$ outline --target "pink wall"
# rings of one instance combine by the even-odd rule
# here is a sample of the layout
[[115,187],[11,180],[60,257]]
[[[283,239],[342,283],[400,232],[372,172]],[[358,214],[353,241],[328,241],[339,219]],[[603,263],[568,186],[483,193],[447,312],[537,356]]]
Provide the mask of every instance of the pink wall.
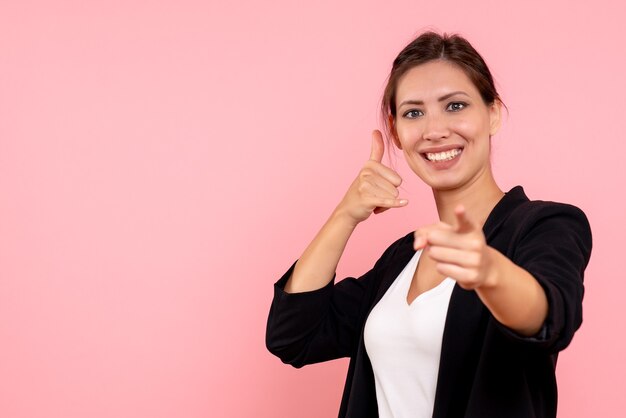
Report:
[[[415,32],[427,27],[464,33],[489,61],[511,114],[494,142],[494,167],[502,188],[522,183],[531,197],[572,202],[588,212],[596,244],[587,275],[584,326],[559,361],[560,417],[614,417],[626,409],[623,354],[626,350],[623,259],[626,137],[622,131],[626,72],[624,11],[619,1],[525,1],[518,5],[486,0],[454,3],[401,1],[244,2],[229,6],[217,1],[110,1],[106,2],[7,0],[0,3],[0,416],[9,418],[192,417],[335,417],[347,364],[344,360],[294,371],[264,350],[264,328],[274,280],[294,261],[340,197],[369,153],[370,130],[376,127],[376,106],[391,59]],[[404,174],[409,207],[376,217],[359,229],[340,267],[339,275],[363,273],[394,238],[435,218],[429,191],[413,179],[399,156],[396,167]]]

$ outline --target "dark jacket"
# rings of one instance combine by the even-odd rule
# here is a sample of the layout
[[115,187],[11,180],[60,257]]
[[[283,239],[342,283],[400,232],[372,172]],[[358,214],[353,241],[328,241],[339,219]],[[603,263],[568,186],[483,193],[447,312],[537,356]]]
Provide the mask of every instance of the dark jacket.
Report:
[[[535,337],[522,337],[499,323],[482,303],[474,291],[466,291],[456,284],[451,297],[444,330],[433,417],[498,418],[556,417],[557,395],[555,372],[557,353],[568,345],[582,321],[583,274],[591,253],[591,231],[584,213],[574,206],[552,202],[529,201],[519,185],[506,194],[491,212],[483,228],[487,243],[533,275],[546,292],[549,305],[548,316],[540,332]],[[343,357],[351,358],[339,413],[340,417],[378,417],[373,370],[364,346],[363,331],[367,316],[414,254],[412,233],[391,244],[371,270],[358,279],[348,278],[334,285],[334,280],[322,289],[309,292],[289,294],[283,290],[294,266],[275,285],[275,292],[268,319],[266,341],[268,349],[284,362],[299,368],[305,365]]]

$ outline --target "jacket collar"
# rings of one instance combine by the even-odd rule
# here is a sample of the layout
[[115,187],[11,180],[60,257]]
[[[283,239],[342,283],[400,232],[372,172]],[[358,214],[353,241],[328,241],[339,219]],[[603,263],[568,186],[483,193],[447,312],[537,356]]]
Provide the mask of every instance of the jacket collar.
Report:
[[492,210],[484,224],[483,230],[486,240],[489,241],[491,237],[508,218],[515,208],[529,200],[521,186],[516,186],[505,194]]

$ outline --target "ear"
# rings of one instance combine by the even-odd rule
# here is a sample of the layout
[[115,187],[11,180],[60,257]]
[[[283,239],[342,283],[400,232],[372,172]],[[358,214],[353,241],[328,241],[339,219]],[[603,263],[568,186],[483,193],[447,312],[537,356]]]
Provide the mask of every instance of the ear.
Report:
[[498,131],[501,125],[501,115],[502,103],[496,99],[492,105],[491,104],[489,109],[490,125],[490,136],[495,135]]
[[389,117],[388,121],[391,132],[392,138],[394,144],[398,149],[402,150],[402,146],[398,137],[396,128],[395,124],[395,120],[393,116],[389,114],[388,119]]

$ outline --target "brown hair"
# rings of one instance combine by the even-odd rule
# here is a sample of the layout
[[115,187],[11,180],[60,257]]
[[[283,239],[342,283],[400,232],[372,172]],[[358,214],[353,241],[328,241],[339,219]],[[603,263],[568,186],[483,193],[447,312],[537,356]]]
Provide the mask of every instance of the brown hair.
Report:
[[396,119],[396,91],[399,80],[409,70],[417,66],[433,60],[444,60],[454,64],[462,69],[479,91],[484,102],[489,105],[493,104],[496,100],[503,103],[497,91],[490,71],[482,57],[465,38],[456,34],[449,35],[445,33],[441,35],[431,31],[423,33],[405,47],[394,60],[381,103],[381,116],[388,138],[392,137],[393,133],[392,121]]

